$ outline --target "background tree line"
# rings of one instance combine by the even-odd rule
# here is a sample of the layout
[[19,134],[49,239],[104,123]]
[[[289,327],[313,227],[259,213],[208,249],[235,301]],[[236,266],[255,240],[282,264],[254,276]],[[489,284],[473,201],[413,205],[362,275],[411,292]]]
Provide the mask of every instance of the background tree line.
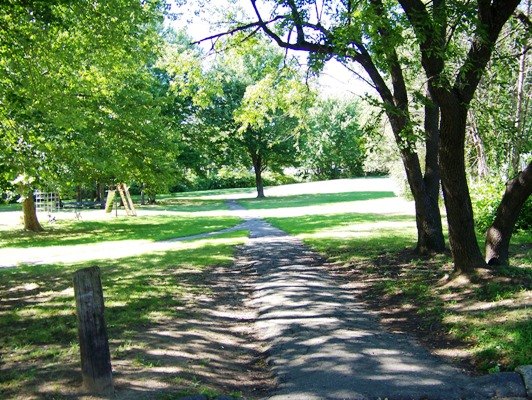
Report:
[[[152,195],[173,189],[217,187],[248,181],[251,172],[259,196],[263,195],[264,171],[280,175],[290,166],[308,178],[323,179],[357,176],[371,170],[387,171],[388,165],[367,151],[397,154],[415,202],[419,253],[442,252],[445,248],[439,201],[443,190],[449,228],[449,240],[457,272],[469,272],[488,263],[507,262],[507,247],[521,208],[526,207],[519,226],[527,228],[526,216],[530,214],[531,169],[530,164],[530,3],[514,0],[468,3],[439,0],[428,4],[415,0],[353,2],[349,0],[327,1],[284,0],[274,3],[249,0],[253,14],[246,14],[239,6],[225,8],[225,15],[211,14],[210,19],[226,23],[220,34],[212,36],[213,54],[208,55],[183,32],[166,29],[162,21],[169,8],[163,1],[114,0],[103,2],[32,1],[1,4],[0,71],[1,186],[6,196],[17,192],[24,206],[26,230],[40,230],[32,202],[33,189],[71,193],[75,187],[99,184],[104,186],[124,182],[134,183]],[[312,76],[287,49],[305,52],[312,72],[317,75],[331,57],[364,75],[377,94],[368,96],[372,109],[384,119],[367,117],[369,107],[356,99],[321,98]],[[476,240],[475,222],[488,232],[486,261]],[[490,192],[503,205],[480,214],[477,210],[489,203],[479,195]],[[395,148],[384,149],[382,121],[389,127]]]

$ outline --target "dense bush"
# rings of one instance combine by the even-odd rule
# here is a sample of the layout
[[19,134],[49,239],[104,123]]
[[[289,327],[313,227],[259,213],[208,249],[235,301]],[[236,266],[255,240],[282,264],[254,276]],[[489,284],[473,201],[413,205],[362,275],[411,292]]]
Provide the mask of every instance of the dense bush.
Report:
[[[471,196],[475,219],[475,225],[480,232],[486,232],[489,227],[493,222],[496,212],[505,190],[505,183],[497,183],[482,181],[471,186]],[[532,199],[530,197],[522,208],[514,230],[526,230],[532,228]]]

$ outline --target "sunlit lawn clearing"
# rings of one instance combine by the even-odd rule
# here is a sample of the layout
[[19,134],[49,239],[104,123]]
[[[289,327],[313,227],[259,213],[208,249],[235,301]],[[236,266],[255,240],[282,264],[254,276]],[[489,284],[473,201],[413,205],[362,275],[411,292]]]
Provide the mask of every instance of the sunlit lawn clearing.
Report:
[[[202,296],[209,295],[211,289],[205,282],[205,273],[211,266],[229,265],[233,259],[235,245],[244,242],[247,232],[239,231],[204,240],[194,241],[178,251],[152,253],[118,260],[108,259],[70,265],[21,266],[17,269],[0,269],[0,398],[59,398],[63,389],[79,385],[79,351],[77,341],[77,328],[72,283],[72,273],[78,269],[94,265],[100,266],[106,307],[106,320],[110,339],[113,362],[118,360],[129,369],[136,367],[151,368],[157,367],[161,362],[157,357],[147,354],[157,349],[145,348],[148,338],[143,339],[143,331],[149,327],[163,326],[168,321],[181,321],[186,325],[186,321],[194,317],[190,307]],[[182,389],[192,384],[184,378],[178,386]],[[183,235],[183,231],[177,230],[178,235]],[[183,360],[177,360],[182,367]],[[154,361],[147,364],[148,359]]]
[[150,205],[138,206],[139,209],[172,211],[179,212],[201,212],[225,210],[229,209],[224,199],[211,199],[203,197],[196,197],[190,196],[184,197],[176,195],[169,196],[162,199],[157,200],[156,204]]
[[189,236],[202,233],[220,230],[235,225],[241,220],[237,217],[225,216],[199,216],[151,215],[153,216],[111,218],[104,220],[71,220],[61,219],[52,224],[45,224],[46,231],[39,233],[25,232],[20,229],[5,231],[0,231],[0,247],[17,247],[22,248],[71,245],[129,240],[147,240],[154,241]]
[[191,198],[201,199],[222,200],[222,201],[226,198],[235,197],[235,198],[245,195],[243,196],[251,195],[256,192],[256,188],[235,188],[231,189],[219,189],[207,190],[184,192],[179,192],[161,196],[158,196],[157,199],[161,198],[164,201],[168,199],[172,199],[176,198],[180,199]]
[[532,234],[520,232],[514,235],[511,248],[511,266],[494,272],[487,277],[479,277],[463,284],[448,284],[446,277],[452,274],[452,260],[448,254],[430,258],[416,256],[412,251],[416,244],[417,234],[414,216],[347,213],[330,215],[312,215],[289,218],[267,218],[270,222],[291,234],[300,237],[304,242],[324,255],[344,274],[357,281],[364,280],[369,288],[362,293],[364,298],[390,320],[399,319],[400,310],[415,309],[415,321],[401,325],[403,329],[411,329],[411,333],[417,333],[429,340],[439,338],[444,342],[448,339],[458,339],[463,355],[469,359],[473,369],[484,371],[514,370],[515,366],[532,363]]
[[272,209],[279,208],[302,207],[333,204],[338,203],[381,199],[397,197],[392,191],[384,191],[382,192],[357,192],[335,193],[313,194],[304,194],[288,196],[273,196],[262,199],[240,199],[239,203],[250,209]]

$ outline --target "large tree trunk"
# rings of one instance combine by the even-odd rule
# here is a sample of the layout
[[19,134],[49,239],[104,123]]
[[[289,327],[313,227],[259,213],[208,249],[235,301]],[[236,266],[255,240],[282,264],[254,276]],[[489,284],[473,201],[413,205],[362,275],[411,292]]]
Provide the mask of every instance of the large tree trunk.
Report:
[[486,262],[490,265],[507,265],[509,257],[508,252],[510,241],[516,222],[522,207],[532,193],[532,161],[528,166],[513,179],[507,183],[505,192],[499,206],[493,223],[486,233],[485,252],[486,250]]
[[28,231],[36,232],[40,232],[44,231],[43,227],[39,223],[37,216],[35,204],[31,191],[26,194],[24,201],[22,202],[24,225],[24,229]]
[[403,154],[403,161],[407,175],[408,182],[415,201],[416,223],[418,235],[416,250],[419,254],[427,254],[440,253],[444,251],[445,245],[442,228],[441,219],[437,198],[431,197],[428,191],[421,171],[417,154],[412,153],[410,154]]
[[425,125],[427,136],[426,146],[427,152],[426,176],[423,176],[419,159],[416,149],[416,142],[408,139],[412,132],[408,102],[408,94],[401,67],[397,55],[393,53],[390,57],[393,96],[378,73],[372,71],[370,62],[366,71],[373,76],[379,93],[384,103],[388,105],[387,112],[395,139],[400,152],[410,189],[415,200],[416,222],[418,237],[416,251],[420,254],[442,253],[445,249],[445,243],[442,229],[441,216],[438,203],[439,181],[439,168],[437,160],[439,144],[438,109],[435,105],[426,109],[430,113],[426,116]]
[[262,158],[260,154],[255,154],[252,158],[255,174],[256,185],[257,191],[257,198],[265,198],[263,183],[262,176]]
[[454,262],[454,268],[456,273],[471,273],[477,268],[486,266],[479,248],[475,232],[472,206],[467,181],[465,169],[465,158],[464,154],[467,107],[459,105],[459,100],[455,98],[452,103],[448,98],[448,103],[444,106],[442,105],[441,113],[440,162],[443,190],[449,228],[449,241]]
[[403,137],[409,125],[406,119],[392,112],[388,114],[394,135],[400,151],[408,182],[415,201],[416,223],[418,235],[416,250],[419,254],[429,254],[440,253],[445,250],[445,243],[442,229],[441,216],[438,203],[439,181],[439,168],[437,162],[437,155],[439,138],[435,131],[427,132],[427,136],[432,136],[427,139],[427,170],[424,178],[422,171],[419,158],[412,145],[406,146]]
[[[425,124],[426,144],[425,173],[423,178],[425,190],[424,198],[427,203],[426,209],[431,212],[431,224],[422,230],[427,237],[420,241],[419,235],[420,230],[418,228],[418,252],[422,254],[432,252],[442,253],[445,249],[445,242],[444,238],[439,205],[440,189],[440,182],[441,178],[438,157],[440,139],[439,135],[440,113],[439,107],[432,99],[430,93],[426,93],[429,100],[425,107]],[[420,247],[423,243],[426,247],[424,248]]]

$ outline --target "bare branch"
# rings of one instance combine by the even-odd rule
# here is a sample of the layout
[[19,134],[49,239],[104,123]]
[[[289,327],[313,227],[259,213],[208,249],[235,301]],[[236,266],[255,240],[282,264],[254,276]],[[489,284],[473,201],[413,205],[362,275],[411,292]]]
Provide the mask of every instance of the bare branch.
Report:
[[229,36],[234,34],[238,32],[246,31],[252,28],[255,28],[254,32],[255,32],[262,28],[262,24],[268,24],[284,18],[283,16],[278,16],[271,20],[266,22],[258,21],[236,27],[225,32],[215,34],[201,39],[191,43],[194,44],[200,44],[206,41],[218,39],[225,36]]

